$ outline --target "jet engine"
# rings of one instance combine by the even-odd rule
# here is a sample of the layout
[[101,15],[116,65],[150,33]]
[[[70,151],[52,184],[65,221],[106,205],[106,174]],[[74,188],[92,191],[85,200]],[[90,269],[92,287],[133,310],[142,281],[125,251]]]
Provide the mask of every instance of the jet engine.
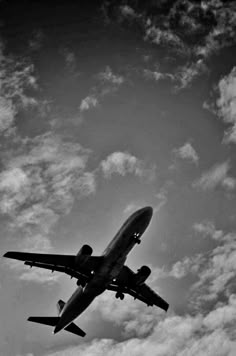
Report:
[[88,259],[92,254],[93,250],[91,246],[84,244],[86,245],[83,245],[77,254],[75,258],[75,263],[76,265],[81,267],[86,263]]
[[135,285],[139,285],[143,284],[150,275],[151,273],[151,269],[147,266],[143,265],[145,266],[140,267],[134,277],[134,279]]

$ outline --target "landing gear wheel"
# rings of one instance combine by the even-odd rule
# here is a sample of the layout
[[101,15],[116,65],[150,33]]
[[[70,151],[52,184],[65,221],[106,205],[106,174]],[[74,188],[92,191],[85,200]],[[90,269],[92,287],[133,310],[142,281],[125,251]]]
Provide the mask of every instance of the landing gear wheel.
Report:
[[135,242],[138,244],[142,243],[140,242],[142,241],[138,238],[135,238]]
[[123,300],[124,298],[124,294],[120,292],[117,292],[115,296],[118,300],[119,299]]

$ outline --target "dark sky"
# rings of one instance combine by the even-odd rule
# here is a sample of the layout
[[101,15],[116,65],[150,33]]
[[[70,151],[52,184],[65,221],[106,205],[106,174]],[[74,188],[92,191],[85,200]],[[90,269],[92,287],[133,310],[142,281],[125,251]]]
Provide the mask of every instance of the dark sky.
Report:
[[48,253],[76,253],[85,242],[92,246],[95,254],[100,254],[129,215],[139,208],[150,204],[154,209],[154,216],[141,244],[130,253],[127,263],[134,271],[143,265],[149,265],[153,271],[147,282],[171,305],[167,314],[155,308],[148,308],[127,296],[124,302],[118,301],[110,291],[97,298],[91,306],[76,322],[88,334],[84,340],[63,332],[53,337],[50,327],[29,324],[26,320],[30,315],[56,315],[56,302],[60,299],[67,300],[76,286],[75,281],[55,273],[34,269],[26,269],[22,264],[2,259],[0,267],[0,355],[11,356],[119,355],[188,356],[235,356],[236,297],[235,282],[236,260],[236,200],[236,165],[235,158],[236,130],[236,67],[235,61],[236,11],[235,1],[164,0],[160,1],[97,1],[95,5],[85,1],[0,1],[0,218],[1,222],[0,247],[2,254],[9,250],[34,251]]

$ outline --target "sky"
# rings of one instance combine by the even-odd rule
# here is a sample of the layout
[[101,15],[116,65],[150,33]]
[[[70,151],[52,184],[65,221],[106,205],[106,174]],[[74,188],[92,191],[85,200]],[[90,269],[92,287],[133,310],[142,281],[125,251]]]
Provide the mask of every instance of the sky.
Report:
[[234,1],[211,0],[207,1],[179,0],[141,1],[136,0],[87,2],[79,1],[2,1],[0,5],[0,219],[0,250],[2,254],[10,250],[47,253],[76,254],[84,243],[92,245],[94,255],[100,255],[131,212],[148,205],[154,208],[153,218],[139,245],[128,256],[127,265],[135,271],[143,265],[148,265],[153,272],[146,282],[171,305],[168,312],[146,306],[128,296],[121,302],[109,291],[98,297],[76,322],[88,335],[83,339],[64,332],[52,336],[50,327],[27,323],[27,317],[34,315],[56,315],[56,304],[59,299],[67,301],[76,287],[76,281],[60,274],[35,268],[29,269],[20,262],[1,258],[0,265],[0,356],[15,356],[129,355],[134,356],[232,356],[236,354],[236,155],[236,6]]

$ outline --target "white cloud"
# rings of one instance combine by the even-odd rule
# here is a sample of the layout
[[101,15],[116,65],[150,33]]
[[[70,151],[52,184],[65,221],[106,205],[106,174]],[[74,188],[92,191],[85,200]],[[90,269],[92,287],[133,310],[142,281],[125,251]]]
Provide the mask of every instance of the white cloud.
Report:
[[192,62],[185,65],[177,69],[177,71],[174,77],[178,84],[176,85],[175,89],[178,90],[186,88],[192,83],[193,79],[205,72],[207,69],[206,65],[204,64],[202,59],[200,59],[195,62]]
[[101,163],[101,168],[103,173],[106,178],[110,178],[114,174],[118,174],[124,176],[127,174],[133,174],[139,177],[147,178],[153,180],[155,173],[153,168],[145,168],[144,162],[140,160],[136,157],[127,152],[115,152],[111,154],[105,159]]
[[199,281],[192,286],[192,290],[198,295],[198,300],[214,300],[218,297],[220,293],[227,295],[230,291],[235,279],[236,263],[236,239],[234,233],[229,235],[225,235],[222,239],[224,244],[218,246],[212,250],[205,262],[202,269],[199,274]]
[[11,101],[6,99],[2,97],[0,97],[0,132],[4,131],[12,126],[13,122],[14,122],[15,110]]
[[124,83],[124,77],[120,75],[114,74],[111,69],[110,66],[106,66],[105,70],[102,72],[98,74],[98,78],[102,81],[112,84],[118,87],[119,86]]
[[166,272],[166,276],[173,277],[177,279],[180,279],[188,275],[189,273],[196,274],[199,270],[201,266],[204,261],[203,257],[201,254],[197,254],[197,255],[189,257],[185,257],[180,261],[178,261],[174,264],[169,272]]
[[[8,260],[7,259],[6,264],[18,274],[20,280],[28,281],[36,283],[55,283],[60,277],[59,273],[52,274],[50,270],[42,269],[35,267],[30,268],[29,266],[25,266],[22,261]],[[20,242],[18,250],[21,251],[25,251],[35,253],[52,253],[52,246],[50,240],[47,236],[39,234],[35,235],[26,237]]]
[[[227,315],[223,316],[222,306],[205,315],[200,314],[193,316],[188,315],[180,316],[173,315],[157,322],[146,337],[139,338],[135,337],[120,342],[109,339],[94,340],[90,342],[74,347],[69,348],[49,354],[51,356],[68,356],[82,353],[85,356],[106,354],[108,356],[120,356],[124,355],[139,356],[146,356],[150,355],[161,356],[217,356],[233,356],[236,349],[236,344],[230,332],[229,326],[236,322],[235,307],[235,297],[231,297],[229,301],[224,307]],[[139,318],[141,313],[134,313],[133,317],[135,322]],[[136,325],[137,329],[142,328],[141,319],[140,323]],[[151,317],[150,313],[150,319],[156,320],[156,314]],[[113,305],[113,309],[107,308],[112,312],[117,309]],[[215,323],[216,329],[212,328]],[[119,317],[118,311],[117,316]]]
[[216,103],[218,109],[218,113],[224,122],[230,125],[229,129],[225,131],[225,135],[224,140],[225,143],[236,143],[236,67],[234,67],[228,75],[221,79],[218,85],[219,97]]
[[[19,247],[21,248],[27,239],[26,251],[30,249],[30,240],[38,249],[40,241],[50,241],[49,238],[52,229],[61,215],[69,213],[75,200],[89,195],[95,192],[96,186],[94,173],[87,171],[86,167],[90,152],[77,143],[65,140],[61,137],[50,132],[46,134],[24,140],[18,140],[19,147],[3,155],[3,170],[0,176],[0,210],[9,216],[9,227],[16,233],[25,237],[20,239]],[[54,280],[54,277],[45,272],[41,272],[34,270],[31,274],[23,272],[21,278],[30,280],[34,278],[41,282]]]
[[131,202],[133,203],[129,203],[125,208],[123,212],[125,213],[123,214],[130,214],[134,212],[140,208],[144,206],[144,204],[139,204],[135,203]]
[[167,30],[163,30],[152,24],[150,20],[146,22],[146,24],[145,35],[144,40],[149,41],[157,45],[165,44],[171,46],[178,47],[179,49],[183,49],[183,44],[180,38],[169,29]]
[[198,223],[195,223],[193,226],[194,231],[204,236],[208,236],[215,240],[220,240],[223,236],[223,231],[221,230],[217,230],[215,227],[214,223],[208,220]]
[[88,96],[82,100],[80,106],[80,110],[81,112],[86,111],[97,106],[98,104],[98,100],[95,96],[91,95],[89,96]]
[[167,200],[167,195],[168,193],[166,188],[161,188],[159,192],[156,194],[157,202],[157,203],[154,208],[154,212],[159,212],[163,205],[164,206],[166,204],[168,199]]
[[190,142],[186,142],[184,145],[177,149],[174,149],[173,151],[177,157],[179,157],[183,159],[183,160],[187,160],[193,163],[198,164],[199,158],[199,157],[196,151],[193,147],[191,143]]
[[123,16],[126,17],[134,18],[138,17],[137,13],[135,12],[133,8],[127,5],[122,5],[121,7],[120,5],[120,10]]
[[217,187],[218,186],[220,186],[224,188],[229,191],[234,189],[236,185],[236,181],[235,178],[229,176],[228,174],[229,168],[230,170],[230,165],[228,161],[222,163],[214,165],[212,168],[202,174],[202,176],[196,181],[193,184],[194,187],[198,187],[204,190],[211,190]]

